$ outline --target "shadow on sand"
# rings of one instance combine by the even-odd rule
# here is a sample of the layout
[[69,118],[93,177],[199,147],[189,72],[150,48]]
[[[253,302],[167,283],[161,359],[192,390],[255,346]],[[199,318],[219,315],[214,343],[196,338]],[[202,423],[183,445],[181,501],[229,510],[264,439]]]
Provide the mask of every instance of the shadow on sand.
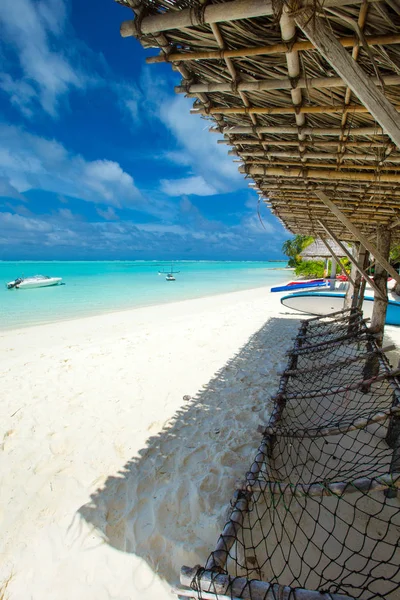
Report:
[[80,508],[79,515],[89,523],[103,540],[117,549],[143,558],[158,575],[172,585],[177,582],[181,565],[203,563],[213,548],[223,526],[236,481],[243,476],[261,440],[256,427],[267,418],[270,396],[275,392],[278,381],[277,372],[286,365],[285,351],[290,347],[292,337],[296,334],[299,318],[289,314],[286,318],[272,318],[238,351],[194,397],[188,400],[158,434],[149,438],[146,446],[115,475],[110,475],[104,486],[93,493],[89,502]]

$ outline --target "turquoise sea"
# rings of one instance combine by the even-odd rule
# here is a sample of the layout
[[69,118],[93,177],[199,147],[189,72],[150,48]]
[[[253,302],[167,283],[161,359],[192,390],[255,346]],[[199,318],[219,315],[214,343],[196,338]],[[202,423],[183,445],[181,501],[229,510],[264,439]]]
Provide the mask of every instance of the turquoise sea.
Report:
[[[152,261],[66,261],[34,262],[22,261],[18,262],[0,262],[0,329],[10,329],[123,310],[143,306],[159,304],[276,284],[289,280],[292,273],[282,270],[287,264],[283,262],[234,262],[190,261],[174,262],[173,271],[180,271],[174,282],[167,282],[164,275],[158,275],[159,270],[170,270],[171,263]],[[62,277],[65,284],[53,287],[25,290],[7,289],[5,283],[20,276],[31,276],[38,274]]]

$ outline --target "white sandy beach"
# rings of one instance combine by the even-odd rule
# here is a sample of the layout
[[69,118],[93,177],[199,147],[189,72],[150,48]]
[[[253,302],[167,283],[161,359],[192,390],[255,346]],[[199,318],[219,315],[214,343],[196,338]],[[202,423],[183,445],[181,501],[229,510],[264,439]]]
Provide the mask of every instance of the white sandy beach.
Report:
[[[261,439],[256,427],[266,418],[269,396],[275,392],[278,372],[286,363],[285,354],[302,316],[281,307],[279,299],[264,288],[12,331],[0,335],[1,373],[1,459],[0,515],[1,563],[0,582],[7,585],[6,600],[133,600],[171,598],[170,587],[178,582],[180,565],[203,564],[216,542],[223,525],[236,480],[245,473]],[[389,341],[400,343],[400,330],[388,326]]]

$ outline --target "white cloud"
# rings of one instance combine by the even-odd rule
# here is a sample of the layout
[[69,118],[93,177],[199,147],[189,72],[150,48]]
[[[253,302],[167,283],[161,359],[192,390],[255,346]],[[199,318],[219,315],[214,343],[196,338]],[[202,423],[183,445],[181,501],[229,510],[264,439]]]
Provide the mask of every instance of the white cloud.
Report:
[[119,218],[114,209],[110,207],[109,207],[105,210],[103,210],[99,208],[97,208],[97,212],[99,216],[108,221],[118,220]]
[[11,102],[20,107],[26,116],[31,116],[33,109],[33,103],[36,98],[44,110],[52,116],[56,116],[59,97],[71,89],[83,87],[85,78],[73,68],[61,47],[54,50],[54,39],[62,34],[65,24],[66,12],[63,0],[42,0],[36,3],[31,0],[1,0],[0,7],[1,37],[8,47],[14,49],[22,74],[22,78],[11,81],[7,75],[3,75],[0,81],[3,90],[10,94]]
[[181,96],[176,96],[160,103],[159,117],[167,128],[172,132],[176,139],[179,149],[169,154],[171,161],[184,165],[189,165],[196,176],[202,177],[210,189],[214,189],[214,193],[225,193],[246,185],[242,176],[238,173],[237,166],[227,154],[227,146],[217,145],[217,137],[209,133],[210,122],[202,119],[197,115],[190,115],[191,101]]
[[50,140],[30,134],[16,127],[0,125],[0,135],[4,145],[0,153],[0,177],[19,192],[23,192],[33,188],[37,188],[84,199],[91,202],[119,207],[143,207],[143,201],[131,175],[125,172],[118,163],[104,159],[92,161],[86,161],[82,156],[70,153],[64,146],[55,140]]
[[187,178],[172,180],[161,180],[161,190],[165,193],[170,196],[193,195],[204,196],[208,196],[216,194],[217,190],[206,182],[202,176],[193,176]]

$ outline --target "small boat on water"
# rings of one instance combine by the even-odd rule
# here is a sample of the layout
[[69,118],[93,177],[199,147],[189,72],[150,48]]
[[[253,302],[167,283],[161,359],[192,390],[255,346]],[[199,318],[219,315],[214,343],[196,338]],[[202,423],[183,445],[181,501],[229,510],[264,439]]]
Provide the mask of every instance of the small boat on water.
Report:
[[[320,316],[342,310],[345,296],[345,292],[325,291],[300,292],[300,291],[281,297],[281,304],[289,308],[312,315]],[[400,297],[393,293],[389,293],[389,299],[386,318],[386,324],[400,326]],[[365,296],[363,304],[363,313],[365,318],[370,318],[372,315],[374,298],[371,296]]]
[[6,284],[8,289],[27,289],[44,287],[55,286],[62,282],[62,278],[58,277],[54,277],[39,275],[34,276],[25,278],[21,277],[9,282]]
[[159,275],[166,274],[166,281],[176,281],[176,279],[174,276],[174,274],[176,274],[180,272],[181,271],[174,271],[171,264],[171,269],[168,271],[163,270],[158,272]]

